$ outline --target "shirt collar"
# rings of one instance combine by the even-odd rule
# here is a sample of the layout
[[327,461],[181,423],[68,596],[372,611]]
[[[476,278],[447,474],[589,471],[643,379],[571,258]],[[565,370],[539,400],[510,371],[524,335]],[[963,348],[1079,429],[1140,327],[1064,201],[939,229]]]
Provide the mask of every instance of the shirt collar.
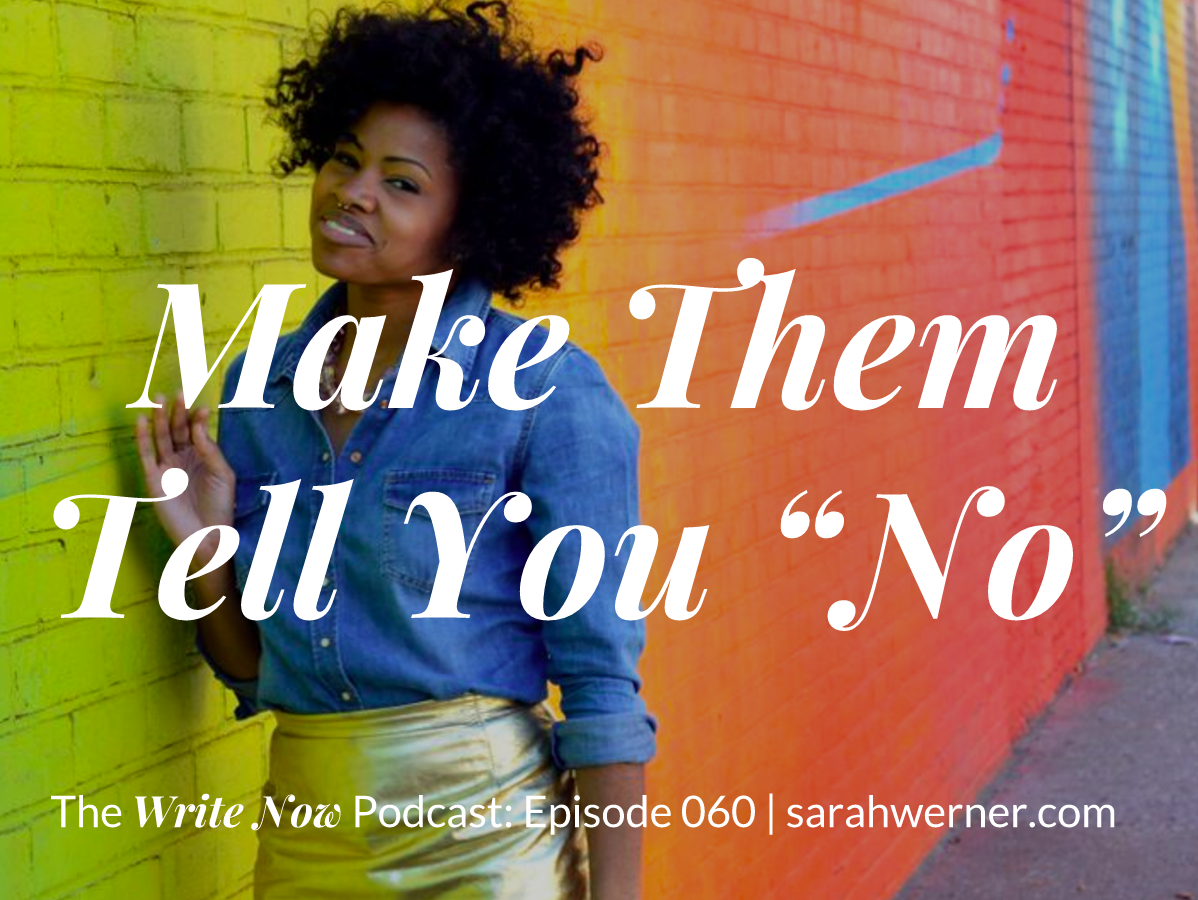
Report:
[[[478,346],[467,346],[459,340],[460,329],[454,333],[454,340],[446,346],[455,324],[462,316],[474,316],[485,322],[491,302],[491,293],[478,279],[464,278],[453,290],[444,302],[434,333],[431,351],[441,352],[441,357],[456,362],[468,377]],[[293,379],[296,366],[303,352],[321,327],[345,310],[347,299],[347,283],[336,280],[323,294],[307,315],[299,328],[281,339],[279,351],[275,355],[268,379],[270,384]]]

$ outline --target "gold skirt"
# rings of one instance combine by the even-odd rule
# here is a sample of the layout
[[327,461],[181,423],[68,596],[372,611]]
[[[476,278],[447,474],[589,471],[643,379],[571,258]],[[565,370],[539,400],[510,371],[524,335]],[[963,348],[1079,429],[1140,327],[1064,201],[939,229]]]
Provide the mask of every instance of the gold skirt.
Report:
[[[588,893],[585,842],[582,831],[526,827],[526,809],[573,803],[574,779],[554,766],[548,745],[552,716],[543,704],[531,707],[511,701],[469,694],[452,700],[424,702],[395,708],[315,715],[278,713],[270,750],[270,780],[264,791],[283,812],[277,827],[268,811],[260,830],[254,894],[256,900],[370,900],[377,898],[520,898],[524,900],[585,900]],[[300,805],[341,804],[337,826],[316,828],[300,808],[295,825],[291,815]],[[370,809],[370,803],[357,797],[371,797],[376,808],[355,827],[356,811]]]

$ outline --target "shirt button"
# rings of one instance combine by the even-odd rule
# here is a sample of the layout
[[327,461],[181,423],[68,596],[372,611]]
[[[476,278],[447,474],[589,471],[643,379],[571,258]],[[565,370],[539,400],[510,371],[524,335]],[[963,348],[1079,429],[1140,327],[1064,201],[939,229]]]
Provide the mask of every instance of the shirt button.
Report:
[[321,455],[322,462],[328,462],[330,459],[330,454],[328,451],[324,451]]
[[327,637],[325,637],[320,640],[320,646],[323,648],[328,648],[331,644],[331,640]]
[[332,583],[331,578],[326,576],[323,580],[323,586],[326,588],[330,587]]
[[341,699],[345,702],[349,703],[352,699],[352,694],[346,690],[341,693]]
[[389,402],[385,399],[381,401],[381,407],[385,409],[388,408]]
[[350,455],[350,460],[355,464],[360,463],[362,458],[362,453],[359,451],[353,451]]

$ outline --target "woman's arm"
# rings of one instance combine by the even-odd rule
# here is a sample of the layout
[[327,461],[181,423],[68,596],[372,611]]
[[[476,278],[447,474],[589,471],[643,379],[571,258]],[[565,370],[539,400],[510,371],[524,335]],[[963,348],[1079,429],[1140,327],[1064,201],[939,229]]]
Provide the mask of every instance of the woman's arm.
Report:
[[[166,469],[181,468],[188,476],[188,488],[178,497],[152,504],[165,531],[175,545],[205,527],[233,524],[236,476],[208,432],[209,410],[203,407],[189,414],[179,394],[169,412],[163,396],[155,399],[161,406],[152,413],[152,422],[139,416],[136,431],[139,456],[149,490],[155,496],[162,497],[161,478]],[[190,582],[203,609],[225,598],[221,606],[198,621],[199,637],[213,664],[227,675],[240,681],[257,678],[260,650],[257,626],[241,614],[239,591],[232,563],[227,563],[216,570]],[[219,543],[214,533],[199,547],[190,570],[195,572],[210,560]]]
[[[587,829],[587,840],[591,877],[591,900],[640,900],[641,890],[642,828],[628,826],[626,821],[616,828],[603,825]],[[576,769],[577,790],[584,807],[593,804],[603,808],[612,804],[624,809],[625,821],[629,807],[640,802],[644,793],[644,766],[639,764],[612,764]]]

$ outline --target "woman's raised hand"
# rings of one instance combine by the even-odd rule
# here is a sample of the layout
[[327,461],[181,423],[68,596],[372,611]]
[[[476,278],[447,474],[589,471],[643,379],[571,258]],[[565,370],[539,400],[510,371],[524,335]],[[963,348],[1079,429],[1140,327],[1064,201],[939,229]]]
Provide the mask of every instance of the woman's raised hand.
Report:
[[144,416],[138,416],[136,432],[140,460],[151,496],[164,497],[161,483],[162,474],[170,468],[181,468],[189,478],[187,489],[176,498],[152,504],[164,529],[175,545],[201,529],[213,525],[233,525],[236,476],[208,432],[210,412],[204,406],[189,414],[182,394],[177,394],[169,412],[162,396],[157,397],[155,402],[163,404],[152,413],[152,423]]

